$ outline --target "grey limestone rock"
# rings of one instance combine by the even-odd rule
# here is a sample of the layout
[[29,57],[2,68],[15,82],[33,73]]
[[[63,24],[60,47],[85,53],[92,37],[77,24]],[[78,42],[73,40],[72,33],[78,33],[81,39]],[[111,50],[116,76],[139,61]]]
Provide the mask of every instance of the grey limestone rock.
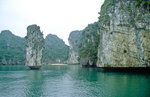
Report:
[[79,64],[78,57],[79,57],[78,53],[79,47],[79,45],[81,41],[81,31],[72,31],[70,34],[68,41],[69,39],[69,46],[70,44],[69,51],[68,62],[66,63],[71,64]]
[[99,21],[99,26],[100,42],[98,50],[98,57],[97,66],[100,67],[150,67],[150,11],[146,9],[141,5],[137,6],[138,2],[138,0],[105,0],[105,1],[101,9]]
[[97,32],[98,27],[98,23],[96,21],[95,23],[89,24],[88,25],[85,29],[82,30],[81,39],[81,43],[79,47],[79,54],[80,64],[85,66],[89,66],[93,67],[91,66],[96,66],[97,56],[97,52],[99,41],[99,36]]
[[44,41],[43,34],[40,30],[40,27],[36,25],[31,25],[27,27],[27,31],[26,42],[26,65],[29,66],[40,66],[42,65],[42,61],[44,46]]

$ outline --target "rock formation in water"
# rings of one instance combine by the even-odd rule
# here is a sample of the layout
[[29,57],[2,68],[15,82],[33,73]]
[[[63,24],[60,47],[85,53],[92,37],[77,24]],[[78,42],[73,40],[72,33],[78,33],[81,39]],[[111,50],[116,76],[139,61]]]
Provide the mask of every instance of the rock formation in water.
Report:
[[13,34],[12,33],[11,31],[7,30],[3,30],[0,34],[0,65],[24,65],[25,63],[25,39],[17,36]]
[[106,0],[101,8],[101,10],[99,20],[99,25],[100,43],[98,51],[98,57],[97,66],[100,67],[150,67],[150,11],[150,7],[148,3],[148,0]]
[[69,48],[69,53],[68,60],[68,64],[79,64],[78,57],[79,57],[78,54],[79,45],[81,41],[81,31],[72,31],[70,34],[69,38],[68,39],[70,47]]
[[[26,53],[25,55],[26,46],[25,48],[26,43],[25,38],[23,38],[16,36],[11,32],[9,30],[5,30],[0,33],[0,65],[24,65],[25,63],[25,59]],[[44,48],[45,46],[43,57],[43,63],[47,64],[56,63],[66,63],[68,58],[69,47],[64,43],[64,41],[55,35],[53,35],[49,34],[45,39],[45,43]]]
[[68,55],[69,51],[69,47],[66,45],[64,41],[55,35],[50,34],[46,36],[45,41],[45,48],[44,52],[43,61],[45,64],[60,63],[67,63]]
[[43,34],[40,30],[40,27],[36,25],[31,25],[27,27],[27,31],[26,42],[26,65],[29,66],[41,66],[42,64],[42,60],[44,48],[44,41]]
[[79,56],[80,64],[86,66],[96,66],[97,58],[97,52],[99,41],[99,36],[97,32],[98,27],[98,23],[96,22],[92,24],[89,24],[83,31],[82,29],[82,33],[81,37],[82,36],[80,45],[79,46]]

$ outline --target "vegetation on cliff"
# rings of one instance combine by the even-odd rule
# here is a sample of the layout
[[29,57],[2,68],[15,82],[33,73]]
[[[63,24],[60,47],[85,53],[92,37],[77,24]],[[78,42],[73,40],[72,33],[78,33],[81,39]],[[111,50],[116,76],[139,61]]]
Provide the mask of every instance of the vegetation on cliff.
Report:
[[68,58],[69,47],[67,46],[63,40],[59,38],[55,35],[50,34],[46,37],[45,41],[45,45],[44,56],[44,62],[47,63],[66,63],[66,62]]
[[148,0],[137,0],[138,2],[138,7],[141,3],[142,5],[146,10],[148,8],[150,11],[150,1]]
[[[97,51],[99,43],[99,36],[97,32],[98,27],[98,23],[96,22],[92,24],[89,24],[82,32],[81,44],[79,46],[79,59],[81,64],[84,65],[96,65],[97,57]],[[87,57],[87,62],[83,63],[80,61],[84,60],[85,57]]]
[[100,67],[146,67],[150,66],[150,59],[149,52],[146,50],[149,49],[148,43],[149,44],[150,43],[149,38],[150,40],[149,31],[150,33],[149,25],[150,23],[149,18],[150,14],[148,9],[150,8],[149,4],[150,4],[149,0],[105,0],[104,4],[102,5],[99,20],[99,24],[98,31],[101,38],[100,39],[97,58],[97,66]]
[[79,64],[78,57],[79,57],[78,53],[79,49],[79,46],[81,42],[81,35],[82,31],[76,30],[74,32],[73,30],[70,34],[68,39],[70,47],[69,48],[69,53],[68,60],[68,64]]
[[0,64],[6,65],[7,64],[14,64],[12,65],[24,64],[25,56],[25,39],[14,35],[9,30],[5,30],[1,32],[0,35]]
[[[43,32],[41,32],[40,27],[41,26],[38,26],[35,24],[31,25],[30,24],[27,28],[26,43],[26,56],[25,65],[30,67],[32,69],[39,69],[42,64],[43,54],[45,43],[43,36]],[[33,68],[36,66],[38,68]]]

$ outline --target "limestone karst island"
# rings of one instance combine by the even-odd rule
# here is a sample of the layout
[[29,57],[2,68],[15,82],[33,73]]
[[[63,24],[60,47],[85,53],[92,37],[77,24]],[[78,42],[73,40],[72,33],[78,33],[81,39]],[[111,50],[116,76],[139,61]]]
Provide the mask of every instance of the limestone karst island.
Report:
[[27,27],[27,30],[26,43],[27,41],[26,46],[26,65],[30,67],[32,69],[39,69],[42,65],[42,58],[44,47],[44,41],[43,34],[40,30],[40,27],[36,25],[32,25]]
[[[33,0],[22,0],[22,2],[17,0],[12,1],[8,0],[0,1],[0,11],[2,14],[0,17],[1,22],[0,24],[1,28],[0,37],[0,97],[150,97],[150,0],[76,0],[51,1],[41,0],[37,1]],[[97,11],[97,20],[90,19],[96,15],[90,15]],[[97,7],[100,10],[93,9]],[[83,26],[84,22],[87,26]],[[67,36],[68,41],[65,40]],[[92,20],[92,22],[87,20]],[[23,32],[16,32],[21,31]]]

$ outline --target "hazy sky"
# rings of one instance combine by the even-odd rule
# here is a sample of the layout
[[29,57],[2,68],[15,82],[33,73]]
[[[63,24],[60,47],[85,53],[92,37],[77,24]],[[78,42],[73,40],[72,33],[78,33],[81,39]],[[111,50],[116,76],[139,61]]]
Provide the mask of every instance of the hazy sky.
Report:
[[68,44],[68,37],[70,32],[74,30],[80,30],[84,29],[87,25],[94,22],[98,20],[98,19],[100,8],[104,0],[0,0],[0,31],[4,30],[8,30],[12,31],[15,35],[23,37],[26,36],[26,29],[28,25],[35,24],[39,25],[45,36],[48,34],[55,34],[62,39]]

